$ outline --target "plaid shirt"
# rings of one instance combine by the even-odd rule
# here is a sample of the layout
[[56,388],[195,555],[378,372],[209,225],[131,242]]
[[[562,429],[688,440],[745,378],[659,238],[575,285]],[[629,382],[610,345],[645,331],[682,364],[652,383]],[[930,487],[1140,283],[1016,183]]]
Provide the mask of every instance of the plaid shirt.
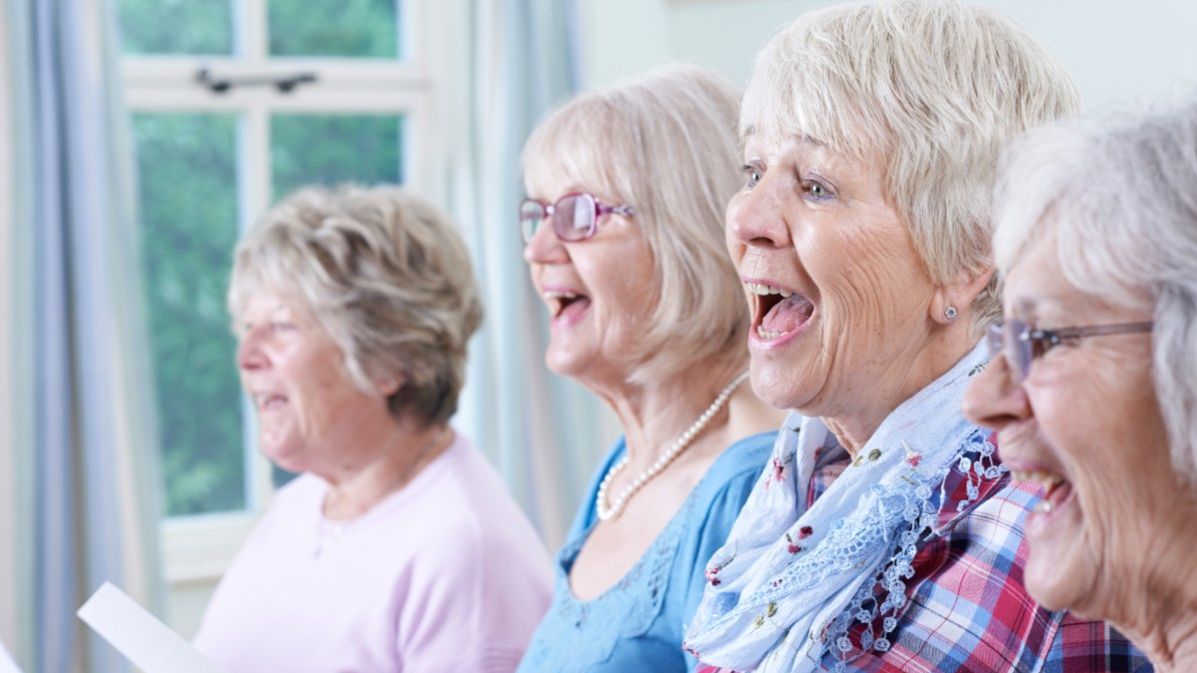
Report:
[[[1033,491],[1012,484],[1008,474],[999,479],[984,482],[979,500],[945,535],[925,544],[914,559],[915,576],[907,582],[911,600],[890,638],[893,646],[885,653],[859,649],[862,624],[850,634],[856,647],[850,655],[846,669],[857,673],[1149,673],[1153,670],[1144,655],[1104,622],[1084,621],[1064,611],[1052,612],[1038,605],[1028,594],[1022,580],[1028,551],[1022,532],[1025,516],[1037,500]],[[847,454],[839,449],[816,467],[807,496],[808,504],[815,502],[848,465]],[[958,477],[947,484],[949,502],[941,508],[941,517],[950,518],[965,495],[965,480]],[[832,671],[835,661],[829,653],[823,667]],[[697,673],[716,673],[718,669],[700,666]]]

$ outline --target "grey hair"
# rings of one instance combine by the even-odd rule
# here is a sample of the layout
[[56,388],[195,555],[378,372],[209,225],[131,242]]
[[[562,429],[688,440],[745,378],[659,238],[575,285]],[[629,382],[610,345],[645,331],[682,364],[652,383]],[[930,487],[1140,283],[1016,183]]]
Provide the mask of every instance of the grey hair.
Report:
[[482,321],[482,309],[468,253],[451,220],[428,203],[401,188],[343,186],[333,189],[311,186],[288,196],[267,212],[237,247],[227,302],[236,328],[251,296],[266,289],[303,302],[344,354],[346,368],[354,383],[366,391],[375,389],[376,382],[396,378],[401,386],[387,401],[395,419],[408,414],[429,425],[446,423],[455,412],[465,373],[468,341]]
[[1197,96],[1185,102],[1148,110],[1123,110],[1091,116],[1075,122],[1036,130],[1010,145],[995,194],[997,226],[994,237],[995,259],[1001,275],[1008,271],[1031,241],[1055,234],[1061,274],[1079,290],[1125,307],[1153,307],[1155,326],[1152,334],[1154,387],[1169,436],[1173,468],[1189,482],[1197,485],[1197,379],[1191,366],[1197,362]]
[[654,313],[634,354],[645,362],[628,377],[634,382],[652,381],[711,356],[732,357],[746,363],[747,305],[724,243],[724,215],[727,203],[741,185],[739,151],[735,128],[739,97],[733,87],[706,70],[693,66],[673,65],[659,68],[625,83],[579,95],[539,123],[523,150],[522,167],[529,192],[573,183],[615,202],[634,206],[635,220],[653,255],[658,292]]
[[[991,268],[989,249],[992,183],[1000,150],[1009,139],[1028,128],[1078,111],[1079,95],[1062,65],[1018,26],[994,11],[949,0],[883,0],[871,3],[847,4],[807,13],[777,35],[762,51],[743,101],[740,134],[758,134],[775,141],[802,134],[851,157],[886,160],[887,195],[907,227],[932,281],[949,285],[963,273],[976,276]],[[973,302],[973,325],[979,329],[1001,317],[995,279]]]

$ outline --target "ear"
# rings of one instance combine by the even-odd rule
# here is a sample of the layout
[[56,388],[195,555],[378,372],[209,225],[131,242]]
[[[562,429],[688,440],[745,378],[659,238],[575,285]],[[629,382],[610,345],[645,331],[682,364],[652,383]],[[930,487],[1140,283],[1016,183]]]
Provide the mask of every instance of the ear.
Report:
[[[945,325],[964,320],[970,312],[970,308],[977,297],[989,283],[996,271],[991,265],[978,272],[962,271],[951,283],[943,285],[936,289],[929,307],[929,318],[934,322]],[[950,317],[949,307],[955,308],[956,317]]]
[[404,383],[404,378],[400,375],[396,375],[380,379],[376,379],[374,383],[376,391],[384,397],[389,398],[401,389]]

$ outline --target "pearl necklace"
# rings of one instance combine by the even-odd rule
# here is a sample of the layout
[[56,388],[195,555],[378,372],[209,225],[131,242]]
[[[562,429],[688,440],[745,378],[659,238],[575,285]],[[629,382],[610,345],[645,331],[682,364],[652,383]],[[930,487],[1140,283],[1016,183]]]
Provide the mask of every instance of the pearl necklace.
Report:
[[743,372],[724,388],[712,403],[687,430],[682,433],[670,448],[620,492],[610,507],[606,507],[608,487],[613,477],[626,468],[629,458],[626,452],[622,459],[608,471],[601,482],[597,491],[595,509],[599,520],[606,521],[619,515],[628,499],[672,462],[691,442],[702,430],[727,401],[732,393],[748,376],[748,372]]

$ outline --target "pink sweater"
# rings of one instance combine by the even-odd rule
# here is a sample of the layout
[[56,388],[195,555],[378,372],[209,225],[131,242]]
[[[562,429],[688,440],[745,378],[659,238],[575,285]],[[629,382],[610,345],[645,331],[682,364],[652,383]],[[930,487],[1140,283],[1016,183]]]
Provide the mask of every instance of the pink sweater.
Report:
[[328,485],[316,476],[304,475],[279,491],[263,520],[257,525],[218,587],[195,639],[195,647],[232,673],[469,673],[508,673],[514,670],[552,595],[552,571],[542,543],[488,462],[459,434],[453,445],[403,488],[343,527],[323,519],[320,511]]

